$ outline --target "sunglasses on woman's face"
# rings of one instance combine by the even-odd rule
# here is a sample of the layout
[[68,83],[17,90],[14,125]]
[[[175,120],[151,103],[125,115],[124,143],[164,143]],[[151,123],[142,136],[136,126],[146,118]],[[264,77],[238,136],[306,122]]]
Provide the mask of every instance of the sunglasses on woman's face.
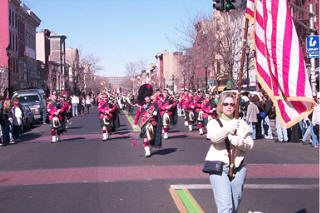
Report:
[[226,107],[227,106],[235,107],[234,106],[236,105],[233,103],[223,103],[222,105]]

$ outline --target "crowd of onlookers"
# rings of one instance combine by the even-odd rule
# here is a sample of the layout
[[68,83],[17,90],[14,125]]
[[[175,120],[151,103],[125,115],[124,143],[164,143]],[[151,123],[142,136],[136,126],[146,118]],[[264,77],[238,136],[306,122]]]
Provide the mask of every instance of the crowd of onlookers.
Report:
[[[273,139],[276,134],[275,141],[277,143],[294,142],[298,143],[300,142],[303,144],[311,144],[314,148],[319,148],[319,130],[320,108],[319,101],[320,103],[320,97],[319,92],[316,99],[317,105],[312,114],[307,117],[292,127],[287,129],[282,128],[276,115],[274,107],[272,102],[270,98],[263,92],[256,94],[243,93],[241,97],[240,104],[240,111],[241,117],[247,121],[252,127],[253,132],[251,137],[254,139],[266,138],[264,139]],[[274,125],[271,123],[274,118]],[[275,130],[271,129],[273,125]]]
[[11,100],[8,98],[0,98],[0,125],[1,123],[0,131],[1,141],[0,146],[10,144],[12,144],[21,140],[22,131],[23,117],[23,108],[20,104],[18,99],[16,98],[15,98]]

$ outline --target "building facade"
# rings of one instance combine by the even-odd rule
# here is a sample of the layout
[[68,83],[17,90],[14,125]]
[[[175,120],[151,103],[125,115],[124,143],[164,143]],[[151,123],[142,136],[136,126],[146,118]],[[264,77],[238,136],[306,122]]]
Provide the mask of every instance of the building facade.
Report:
[[55,73],[54,71],[49,70],[49,78],[51,79],[55,77],[50,75],[57,75],[55,76],[56,80],[56,84],[55,87],[57,91],[69,90],[69,78],[68,73],[66,69],[65,54],[65,41],[67,37],[64,35],[59,35],[52,32],[51,31],[50,38],[50,52],[49,61],[54,63],[51,63],[59,66],[59,71]]

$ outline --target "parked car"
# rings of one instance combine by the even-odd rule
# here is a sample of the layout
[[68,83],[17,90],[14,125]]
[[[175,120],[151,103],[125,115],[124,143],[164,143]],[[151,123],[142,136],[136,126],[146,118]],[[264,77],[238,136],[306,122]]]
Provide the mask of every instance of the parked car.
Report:
[[34,115],[33,113],[27,105],[20,105],[22,106],[23,114],[24,114],[23,116],[22,125],[24,130],[26,130],[32,128],[32,127],[34,123]]
[[20,104],[28,106],[33,113],[34,115],[34,119],[41,122],[43,109],[44,108],[46,107],[41,104],[43,103],[42,100],[44,97],[45,92],[41,89],[28,89],[26,90],[22,90],[14,92],[13,97],[13,98],[17,97],[19,99],[20,103]]

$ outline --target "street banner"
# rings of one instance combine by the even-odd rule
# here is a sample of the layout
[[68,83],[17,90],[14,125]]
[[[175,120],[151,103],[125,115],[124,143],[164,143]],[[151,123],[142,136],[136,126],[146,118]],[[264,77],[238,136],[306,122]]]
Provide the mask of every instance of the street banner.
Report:
[[296,31],[288,6],[287,0],[247,0],[246,18],[253,23],[253,48],[255,51],[255,67],[257,75],[257,80],[272,100],[275,107],[278,120],[283,128],[289,128],[310,114],[316,104],[313,99],[312,92],[303,56]]

